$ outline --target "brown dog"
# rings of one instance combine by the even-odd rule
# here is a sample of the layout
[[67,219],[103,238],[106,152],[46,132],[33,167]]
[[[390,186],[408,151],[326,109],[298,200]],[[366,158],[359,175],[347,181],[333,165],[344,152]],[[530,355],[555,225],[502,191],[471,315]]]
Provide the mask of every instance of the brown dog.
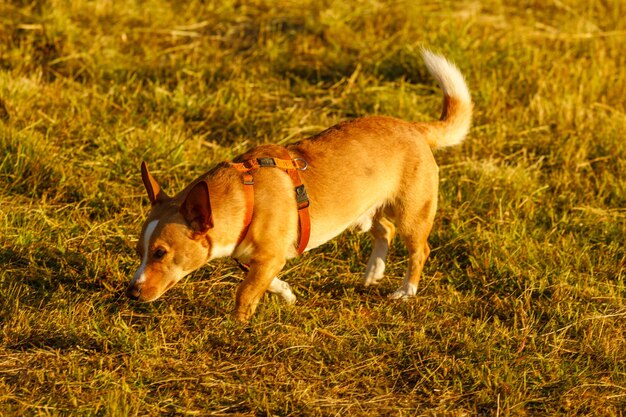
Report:
[[388,248],[396,232],[401,236],[409,251],[409,264],[404,281],[399,289],[389,296],[393,299],[415,296],[423,265],[430,251],[427,241],[436,211],[438,187],[438,169],[431,149],[459,144],[470,128],[472,107],[470,95],[462,75],[455,66],[439,55],[424,50],[422,55],[431,74],[439,83],[444,92],[443,111],[439,122],[413,123],[388,117],[372,116],[341,123],[313,137],[287,147],[271,145],[260,146],[235,159],[234,163],[223,163],[201,176],[174,197],[166,196],[142,163],[142,176],[152,207],[143,227],[137,248],[141,264],[127,290],[128,297],[144,301],[155,300],[185,276],[215,258],[230,256],[249,265],[249,271],[236,292],[235,318],[245,322],[253,314],[262,295],[267,291],[281,295],[289,303],[296,302],[290,286],[277,278],[287,259],[325,243],[350,227],[372,232],[374,247],[364,274],[364,285],[373,285],[383,276]]

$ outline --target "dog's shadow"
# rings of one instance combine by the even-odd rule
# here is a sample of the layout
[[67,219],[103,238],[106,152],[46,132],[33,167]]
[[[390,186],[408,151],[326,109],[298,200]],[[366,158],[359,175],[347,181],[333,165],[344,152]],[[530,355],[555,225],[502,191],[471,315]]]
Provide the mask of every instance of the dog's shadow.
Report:
[[16,350],[43,349],[68,350],[77,347],[97,350],[103,348],[97,336],[89,327],[89,318],[96,315],[113,317],[131,308],[131,314],[148,318],[160,306],[126,302],[123,292],[124,284],[113,278],[119,271],[95,266],[96,262],[89,255],[78,250],[64,251],[45,245],[32,245],[27,247],[6,246],[0,248],[0,263],[3,268],[0,278],[0,321],[5,327],[5,347]]

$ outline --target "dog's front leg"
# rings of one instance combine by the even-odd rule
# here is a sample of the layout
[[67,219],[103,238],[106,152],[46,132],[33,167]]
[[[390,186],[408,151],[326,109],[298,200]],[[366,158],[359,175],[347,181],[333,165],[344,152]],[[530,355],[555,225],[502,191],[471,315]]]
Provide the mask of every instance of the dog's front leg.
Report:
[[285,264],[285,259],[275,258],[269,258],[261,260],[253,260],[250,264],[250,269],[244,281],[237,288],[234,316],[239,322],[247,322],[256,309],[259,301],[263,295],[268,289],[273,280],[278,274]]

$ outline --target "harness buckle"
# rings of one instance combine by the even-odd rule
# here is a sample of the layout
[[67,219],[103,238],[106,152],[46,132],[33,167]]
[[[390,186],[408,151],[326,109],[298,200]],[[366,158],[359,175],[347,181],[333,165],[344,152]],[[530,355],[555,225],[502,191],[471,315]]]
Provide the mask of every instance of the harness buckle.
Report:
[[296,201],[298,206],[298,209],[302,209],[308,207],[310,203],[308,195],[305,187],[303,183],[295,188],[296,197]]
[[265,157],[263,158],[259,158],[257,159],[259,166],[264,167],[275,167],[276,165],[274,158],[269,157]]

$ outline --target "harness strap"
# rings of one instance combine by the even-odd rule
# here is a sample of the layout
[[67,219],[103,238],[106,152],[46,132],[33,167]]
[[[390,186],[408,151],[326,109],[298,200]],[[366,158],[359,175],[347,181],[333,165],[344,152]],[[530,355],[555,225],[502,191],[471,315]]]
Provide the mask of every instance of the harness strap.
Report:
[[254,183],[254,179],[252,175],[248,172],[244,172],[242,175],[242,180],[243,180],[246,203],[246,210],[244,220],[244,226],[238,238],[237,245],[238,245],[242,242],[246,235],[250,226],[253,214],[254,200],[254,191],[253,187]]
[[275,167],[280,168],[286,171],[293,170],[303,170],[307,168],[308,164],[304,159],[300,158],[291,159],[291,156],[286,148],[284,148],[284,156],[289,159],[280,159],[268,157],[252,159],[239,163],[232,163],[230,164],[241,172],[247,172],[262,167]]
[[[310,204],[310,201],[304,185],[301,179],[299,172],[301,169],[305,169],[309,166],[304,159],[294,159],[290,161],[296,164],[301,161],[305,164],[302,168],[298,168],[298,167],[286,170],[292,181],[294,188],[298,210],[299,220],[299,241],[297,249],[298,254],[302,254],[305,250],[310,238],[310,216],[308,208]],[[291,157],[287,149],[285,147],[283,151],[284,157],[289,158]]]
[[242,179],[244,186],[246,202],[246,211],[244,219],[244,226],[238,239],[237,246],[241,243],[245,237],[249,229],[253,214],[254,198],[254,179],[250,172],[259,168],[266,167],[276,167],[284,170],[290,177],[294,186],[299,217],[299,240],[297,250],[299,254],[303,253],[308,243],[310,236],[310,217],[308,208],[310,203],[306,190],[298,172],[307,168],[308,164],[304,159],[300,158],[291,159],[291,156],[286,148],[282,151],[286,159],[270,158],[272,157],[253,159],[238,163],[230,163],[231,166],[242,173]]

